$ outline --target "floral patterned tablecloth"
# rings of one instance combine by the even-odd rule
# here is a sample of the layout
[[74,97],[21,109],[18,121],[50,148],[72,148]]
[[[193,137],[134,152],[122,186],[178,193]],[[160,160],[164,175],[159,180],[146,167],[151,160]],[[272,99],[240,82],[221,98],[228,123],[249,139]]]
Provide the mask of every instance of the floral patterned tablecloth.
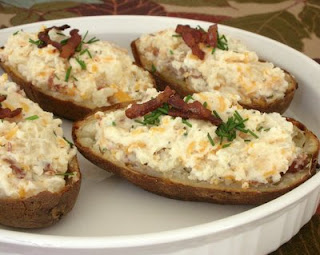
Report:
[[[2,0],[0,4],[0,27],[2,28],[40,21],[81,16],[104,15],[150,15],[176,17],[195,19],[224,24],[251,31],[272,38],[290,46],[302,52],[320,63],[320,0],[72,0],[68,1],[58,0],[53,1],[47,0]],[[298,234],[272,254],[276,255],[281,254],[320,254],[320,206],[311,221],[302,228]]]

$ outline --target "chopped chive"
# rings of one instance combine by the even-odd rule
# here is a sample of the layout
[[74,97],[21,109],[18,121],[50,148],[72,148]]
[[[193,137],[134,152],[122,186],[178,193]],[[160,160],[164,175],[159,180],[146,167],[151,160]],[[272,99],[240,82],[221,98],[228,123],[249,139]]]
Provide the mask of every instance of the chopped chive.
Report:
[[35,120],[39,118],[39,116],[37,115],[34,115],[30,116],[24,119],[27,120]]
[[143,125],[146,125],[146,123],[142,121],[138,120],[134,120],[135,122]]
[[56,79],[60,80],[60,79],[55,73],[54,75]]
[[69,144],[72,149],[74,145],[72,142],[71,142],[65,137],[62,138]]
[[60,32],[55,33],[62,36],[64,36],[66,35]]
[[88,54],[91,59],[92,57],[92,56],[89,50],[87,49],[83,50],[80,52],[80,55],[82,55],[86,53]]
[[86,65],[84,61],[76,57],[77,58],[75,58],[78,63],[81,67],[82,70],[86,70]]
[[248,139],[243,140],[246,142],[250,142],[252,140]]
[[151,72],[153,73],[157,71],[155,66],[154,65],[153,63],[151,67]]
[[213,113],[215,116],[216,117],[220,119],[222,118],[219,116],[219,114],[215,111],[217,110],[213,110]]
[[248,133],[249,133],[256,138],[259,138],[259,136],[258,136],[252,131],[248,129]]
[[202,31],[203,32],[207,32],[199,25],[197,25],[196,29],[197,27],[197,29]]
[[185,119],[182,119],[182,123],[188,126],[188,127],[192,127],[192,124]]
[[211,54],[214,54],[216,50],[216,48],[213,48],[211,52]]
[[75,81],[79,81],[78,80],[73,74],[72,77]]
[[172,37],[182,37],[182,35],[178,34],[173,34]]
[[35,41],[30,38],[29,39],[29,43],[33,44],[37,46],[43,45],[42,44],[43,42],[39,40]]
[[64,45],[68,42],[69,38],[67,38],[62,40],[61,39],[60,44]]
[[92,38],[88,41],[87,40],[86,44],[91,44],[100,40],[95,37],[94,37]]
[[174,53],[171,49],[170,49],[169,51],[172,56]]
[[116,126],[116,124],[113,120],[112,122],[112,126]]
[[188,134],[188,132],[186,132],[182,135],[187,136]]
[[267,128],[263,130],[266,131],[266,132],[270,130],[270,128]]
[[214,146],[215,146],[215,144],[210,134],[208,133],[207,132],[207,136],[211,145]]
[[255,130],[260,131],[263,129],[263,126],[261,126]]
[[72,68],[72,66],[70,66],[67,70],[65,78],[65,81],[68,82],[71,72]]
[[230,143],[225,143],[227,144],[223,144],[222,147],[222,148],[226,148],[230,146],[232,144]]
[[87,30],[82,40],[83,42],[88,34],[88,30]]
[[14,31],[13,36],[14,36],[18,34],[19,32],[19,30],[15,32]]
[[184,100],[187,104],[189,100],[190,102],[191,98],[193,100],[195,99],[191,96],[193,95],[187,95]]
[[208,103],[206,101],[203,103],[203,105],[206,109],[208,105]]

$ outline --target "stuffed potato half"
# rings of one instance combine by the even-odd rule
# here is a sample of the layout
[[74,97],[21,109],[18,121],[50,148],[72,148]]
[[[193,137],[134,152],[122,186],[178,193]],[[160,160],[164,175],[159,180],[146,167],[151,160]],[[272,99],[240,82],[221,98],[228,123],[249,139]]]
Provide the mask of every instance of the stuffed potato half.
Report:
[[[211,121],[190,118],[172,117],[171,113],[177,111],[170,105],[166,115],[163,110],[166,106],[140,117],[132,119],[127,117],[128,110],[132,105],[119,105],[103,109],[75,123],[73,127],[73,138],[78,149],[86,158],[105,170],[110,171],[151,192],[164,196],[177,199],[201,201],[229,204],[260,204],[271,200],[289,191],[304,182],[314,174],[319,150],[319,143],[317,137],[302,124],[298,121],[282,117],[277,113],[266,114],[253,110],[243,109],[237,102],[237,96],[222,96],[218,91],[198,93],[185,98],[189,105],[199,101],[208,109],[215,112],[222,121],[219,125],[213,125]],[[146,94],[145,102],[157,97],[157,92],[149,89]],[[223,133],[230,124],[228,134]]]

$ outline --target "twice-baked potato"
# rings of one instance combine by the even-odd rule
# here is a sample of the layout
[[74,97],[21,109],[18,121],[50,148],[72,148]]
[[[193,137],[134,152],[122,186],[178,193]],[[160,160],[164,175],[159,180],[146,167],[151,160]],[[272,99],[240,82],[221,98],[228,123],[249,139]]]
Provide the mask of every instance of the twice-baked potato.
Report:
[[247,47],[238,40],[228,36],[219,34],[215,25],[210,26],[207,32],[201,28],[194,29],[187,26],[178,25],[176,29],[168,29],[152,34],[143,35],[139,38],[131,43],[132,50],[136,63],[152,73],[156,80],[157,86],[161,90],[168,84],[182,96],[185,96],[193,93],[217,90],[224,92],[232,93],[240,96],[239,103],[244,107],[250,109],[256,109],[263,112],[276,112],[283,113],[289,106],[293,98],[298,85],[296,80],[292,75],[268,62],[260,61],[256,53],[247,49]]
[[22,31],[18,31],[9,37],[7,42],[0,51],[0,64],[13,80],[24,89],[28,97],[39,104],[45,110],[53,113],[58,116],[73,120],[81,118],[97,107],[106,106],[121,102],[141,99],[141,94],[148,88],[155,86],[154,81],[151,75],[146,71],[134,64],[127,51],[107,41],[101,41],[95,37],[90,39],[87,33],[83,36],[79,35],[77,29],[70,30],[70,36],[62,31],[70,27],[66,25],[59,27],[42,28],[39,33],[30,33]]
[[202,201],[229,204],[260,204],[271,200],[298,186],[314,174],[319,150],[319,142],[317,137],[302,124],[295,120],[283,118],[279,113],[261,113],[256,110],[243,109],[237,102],[237,96],[224,94],[217,91],[197,93],[182,100],[167,92],[167,88],[160,94],[151,89],[147,91],[143,103],[121,104],[98,111],[73,124],[73,139],[79,151],[89,160],[103,169],[110,171],[145,189],[154,193],[176,199]]
[[0,77],[0,145],[0,224],[13,227],[24,228],[38,228],[50,226],[59,220],[71,210],[76,202],[80,187],[81,177],[76,156],[76,148],[64,138],[60,119],[54,119],[52,113],[45,112],[35,103],[25,97],[24,92],[14,82],[9,82],[6,73]]

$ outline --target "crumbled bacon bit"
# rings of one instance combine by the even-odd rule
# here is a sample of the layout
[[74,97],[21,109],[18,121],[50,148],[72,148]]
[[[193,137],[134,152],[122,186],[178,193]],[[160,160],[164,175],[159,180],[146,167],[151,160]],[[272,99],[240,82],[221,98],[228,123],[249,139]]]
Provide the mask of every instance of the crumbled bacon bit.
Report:
[[12,118],[17,116],[22,112],[22,108],[18,108],[14,110],[13,111],[8,108],[0,108],[0,119],[8,118]]
[[222,120],[212,115],[211,111],[205,108],[199,101],[195,101],[192,103],[187,103],[176,94],[174,90],[171,90],[168,85],[163,92],[159,94],[156,98],[150,100],[144,103],[140,104],[135,103],[129,108],[125,112],[126,116],[131,119],[143,116],[150,112],[151,112],[162,106],[164,103],[168,103],[168,105],[172,107],[168,110],[168,115],[175,117],[180,117],[185,119],[190,118],[210,121],[214,125],[220,125],[222,122]]
[[156,98],[150,100],[144,103],[140,104],[135,103],[131,105],[131,107],[126,110],[125,113],[127,117],[132,119],[138,117],[143,116],[148,113],[155,110],[163,105],[163,103],[167,102],[170,96],[171,96],[175,93],[174,89],[173,91],[168,85],[163,92],[159,94]]
[[212,47],[216,47],[217,45],[217,26],[216,24],[209,26],[208,32],[203,31],[203,30],[192,28],[188,25],[177,25],[175,32],[181,35],[186,44],[191,48],[193,54],[199,57],[199,59],[203,60],[205,55],[205,53],[200,49],[199,44],[200,43],[204,43]]
[[70,33],[70,37],[65,45],[63,45],[59,42],[54,41],[50,39],[49,34],[50,29],[54,29],[62,31],[71,27],[68,25],[64,25],[59,27],[55,26],[48,28],[41,32],[39,32],[38,37],[41,42],[42,40],[42,44],[41,44],[37,47],[42,48],[50,44],[56,48],[60,51],[60,56],[63,58],[69,58],[74,54],[76,49],[81,42],[81,36],[78,34],[79,30],[75,29],[71,30]]
[[6,162],[10,165],[10,169],[11,168],[13,173],[17,178],[22,179],[26,176],[26,175],[25,171],[16,165],[16,162],[12,161],[14,160],[8,159],[4,159],[5,163]]

